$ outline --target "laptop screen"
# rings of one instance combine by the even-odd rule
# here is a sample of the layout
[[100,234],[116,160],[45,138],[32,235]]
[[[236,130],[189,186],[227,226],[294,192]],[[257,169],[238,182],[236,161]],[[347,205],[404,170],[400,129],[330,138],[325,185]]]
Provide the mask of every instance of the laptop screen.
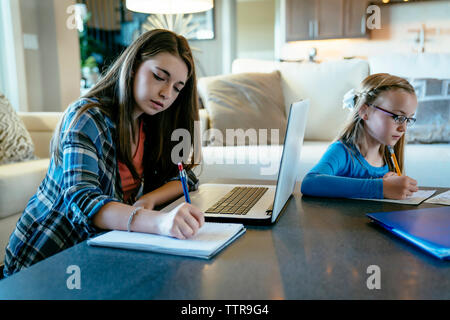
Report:
[[288,120],[283,150],[277,182],[272,215],[271,222],[274,223],[289,198],[294,191],[295,185],[298,180],[300,161],[300,155],[303,142],[307,119],[307,115],[309,107],[309,100],[302,100],[291,105]]

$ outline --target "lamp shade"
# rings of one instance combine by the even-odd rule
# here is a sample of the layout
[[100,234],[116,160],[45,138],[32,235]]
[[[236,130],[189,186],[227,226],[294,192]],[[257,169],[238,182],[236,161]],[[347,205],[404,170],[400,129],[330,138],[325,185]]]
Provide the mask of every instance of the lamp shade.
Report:
[[213,0],[126,0],[126,5],[127,9],[132,11],[145,13],[158,14],[179,14],[192,13],[197,12],[206,11],[213,8]]

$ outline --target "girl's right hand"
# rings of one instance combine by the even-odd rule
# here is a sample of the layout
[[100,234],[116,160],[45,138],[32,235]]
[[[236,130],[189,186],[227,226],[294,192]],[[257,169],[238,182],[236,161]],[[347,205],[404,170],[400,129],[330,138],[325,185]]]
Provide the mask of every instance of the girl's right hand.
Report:
[[397,176],[397,173],[390,171],[386,173],[383,177],[383,179],[391,176]]
[[410,196],[415,192],[418,191],[417,181],[407,176],[390,175],[383,177],[383,194],[384,198],[395,199],[400,200],[405,199]]
[[159,234],[174,237],[180,239],[186,239],[195,235],[205,222],[204,213],[194,206],[187,203],[182,203],[168,213],[164,212],[158,213],[158,221],[157,225]]

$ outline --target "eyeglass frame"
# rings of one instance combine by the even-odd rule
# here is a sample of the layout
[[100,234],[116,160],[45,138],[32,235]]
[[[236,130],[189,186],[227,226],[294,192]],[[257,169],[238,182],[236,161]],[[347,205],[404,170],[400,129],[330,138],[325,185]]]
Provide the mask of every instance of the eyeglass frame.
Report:
[[402,124],[406,122],[406,126],[408,127],[412,127],[415,123],[417,119],[413,117],[410,117],[410,118],[403,115],[399,115],[391,112],[373,104],[367,104],[367,105],[375,108],[388,114],[393,118],[395,123],[398,124]]

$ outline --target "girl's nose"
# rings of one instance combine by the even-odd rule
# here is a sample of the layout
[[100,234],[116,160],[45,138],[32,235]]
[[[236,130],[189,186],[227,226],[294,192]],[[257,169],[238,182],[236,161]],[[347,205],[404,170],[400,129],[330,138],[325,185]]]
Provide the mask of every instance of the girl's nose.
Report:
[[170,86],[166,85],[162,87],[160,91],[160,96],[164,98],[165,99],[171,98],[170,97]]
[[405,132],[407,127],[407,125],[406,121],[404,122],[403,123],[398,125],[398,131],[403,132]]

